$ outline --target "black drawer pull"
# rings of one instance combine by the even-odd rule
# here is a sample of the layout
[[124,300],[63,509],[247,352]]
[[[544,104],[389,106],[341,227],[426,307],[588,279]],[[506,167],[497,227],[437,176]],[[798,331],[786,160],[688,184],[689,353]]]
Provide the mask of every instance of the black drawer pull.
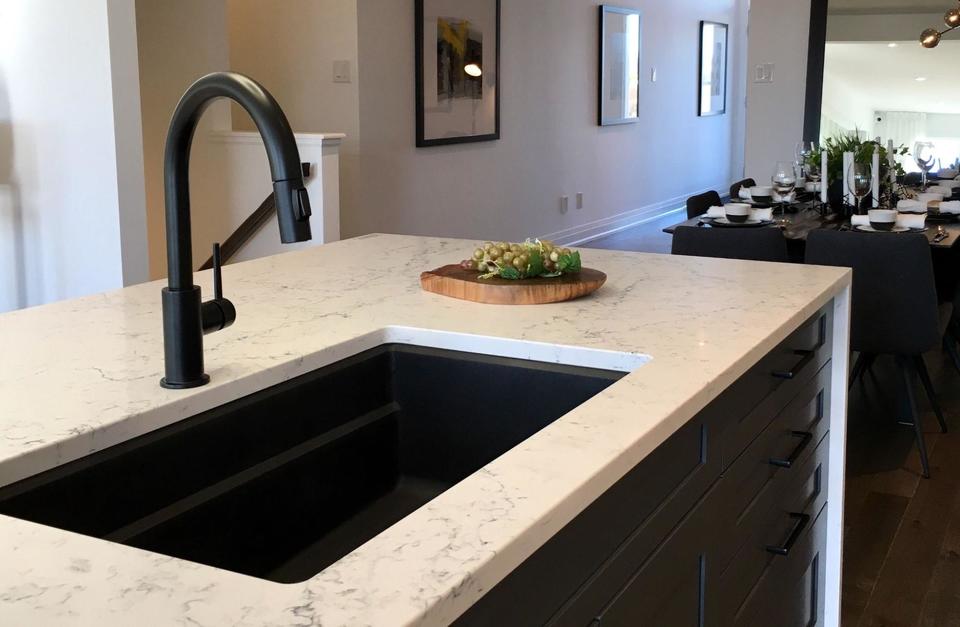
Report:
[[792,369],[785,371],[774,371],[771,373],[773,377],[782,379],[791,380],[795,378],[814,358],[817,355],[815,350],[797,350],[793,353],[802,358],[796,363]]
[[786,459],[782,459],[770,458],[769,463],[774,466],[789,469],[796,463],[802,453],[813,440],[813,434],[809,432],[797,431],[793,431],[791,436],[801,439],[800,443]]
[[768,545],[766,548],[767,551],[776,555],[787,556],[795,544],[810,521],[810,515],[799,513],[791,513],[790,518],[798,521],[786,542],[783,546],[776,546]]

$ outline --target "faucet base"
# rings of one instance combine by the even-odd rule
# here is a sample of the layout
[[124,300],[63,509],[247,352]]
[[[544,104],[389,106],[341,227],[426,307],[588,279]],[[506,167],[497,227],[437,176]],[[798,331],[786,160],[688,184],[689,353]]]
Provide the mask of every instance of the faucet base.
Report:
[[178,390],[183,389],[187,389],[199,387],[207,384],[210,380],[210,376],[204,373],[200,379],[188,382],[168,382],[166,378],[161,378],[160,383],[161,387],[168,389],[174,389]]

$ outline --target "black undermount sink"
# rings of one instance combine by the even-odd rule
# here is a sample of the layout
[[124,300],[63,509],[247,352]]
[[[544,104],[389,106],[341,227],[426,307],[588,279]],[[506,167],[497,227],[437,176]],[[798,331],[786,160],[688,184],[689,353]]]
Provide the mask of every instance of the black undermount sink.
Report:
[[383,345],[300,377],[12,485],[0,489],[0,513],[281,583],[299,582],[308,579],[622,377],[624,373],[401,345]]

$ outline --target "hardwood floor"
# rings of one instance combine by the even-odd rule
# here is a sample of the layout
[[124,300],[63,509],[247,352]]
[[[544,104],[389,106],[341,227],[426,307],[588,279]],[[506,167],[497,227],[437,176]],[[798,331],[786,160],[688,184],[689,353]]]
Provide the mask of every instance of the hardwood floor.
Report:
[[[941,434],[926,396],[919,389],[917,395],[930,457],[931,479],[921,478],[919,457],[911,428],[897,424],[896,374],[891,359],[880,358],[869,374],[851,390],[849,405],[848,447],[842,621],[842,627],[960,627],[960,376],[944,353],[937,349],[925,357],[950,429],[947,434]],[[669,253],[670,237],[659,230],[684,219],[679,212],[590,243],[585,247]],[[950,314],[948,305],[941,311],[944,319]]]
[[687,219],[684,210],[678,210],[660,217],[650,222],[589,242],[583,247],[606,249],[656,253],[669,254],[671,249],[672,236],[662,232],[662,229],[679,223]]

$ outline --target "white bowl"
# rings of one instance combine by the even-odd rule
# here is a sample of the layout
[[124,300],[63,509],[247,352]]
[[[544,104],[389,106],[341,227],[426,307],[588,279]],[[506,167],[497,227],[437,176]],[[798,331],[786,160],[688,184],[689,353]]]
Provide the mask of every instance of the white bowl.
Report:
[[877,230],[892,230],[896,224],[898,212],[894,210],[881,210],[877,209],[868,211],[868,218],[871,226]]
[[894,210],[878,209],[868,211],[868,216],[871,221],[886,222],[895,222],[897,218],[898,212]]
[[732,222],[744,222],[748,220],[751,214],[752,206],[748,204],[740,203],[730,203],[723,206],[727,218]]
[[772,197],[773,193],[773,188],[770,186],[756,186],[750,189],[752,198],[763,197]]

